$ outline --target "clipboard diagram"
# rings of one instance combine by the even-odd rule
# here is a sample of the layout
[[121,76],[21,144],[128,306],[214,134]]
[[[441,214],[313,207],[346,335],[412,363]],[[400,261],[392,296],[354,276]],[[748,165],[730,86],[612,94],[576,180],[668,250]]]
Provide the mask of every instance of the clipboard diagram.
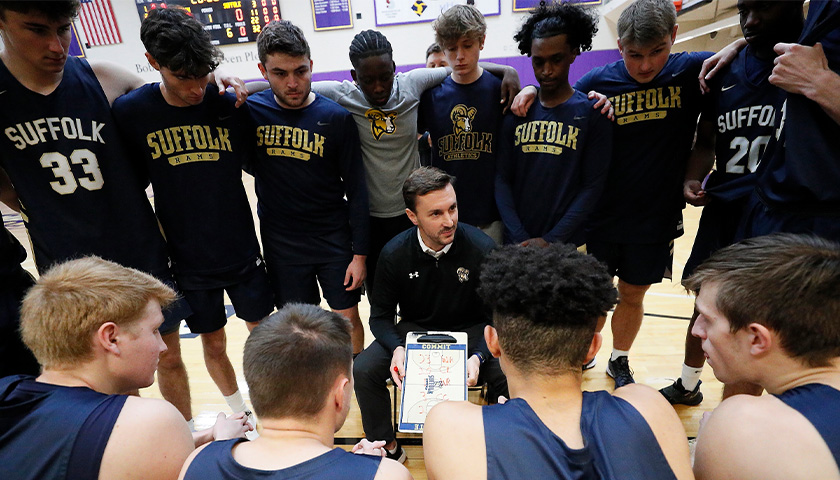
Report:
[[426,416],[431,408],[438,403],[449,400],[464,401],[467,397],[466,372],[467,348],[467,334],[463,332],[409,332],[406,341],[406,362],[398,429],[401,433],[422,433]]

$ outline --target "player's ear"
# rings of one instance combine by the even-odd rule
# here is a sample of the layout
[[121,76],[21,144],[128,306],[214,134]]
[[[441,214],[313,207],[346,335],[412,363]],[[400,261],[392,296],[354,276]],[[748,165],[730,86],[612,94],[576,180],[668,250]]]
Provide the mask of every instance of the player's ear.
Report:
[[486,36],[487,35],[484,35],[480,38],[479,43],[479,49],[482,50],[483,50],[485,42]]
[[94,344],[95,345],[110,353],[119,354],[120,350],[118,341],[119,327],[113,322],[106,322],[99,327],[95,333]]
[[147,52],[146,51],[145,56],[149,63],[155,70],[160,71],[161,66],[160,65],[158,61]]
[[499,344],[498,333],[494,326],[486,325],[484,331],[484,335],[486,343],[488,347],[489,352],[496,358],[500,357],[501,351]]
[[596,355],[600,348],[602,344],[603,338],[600,332],[595,332],[592,339],[587,353],[585,359],[584,364],[589,363]]
[[[342,375],[336,379],[332,392],[333,409],[334,408],[336,412],[343,412],[346,404],[352,396],[352,391],[353,387],[349,378]],[[347,394],[349,390],[350,395]]]
[[265,80],[268,80],[267,71],[263,63],[262,62],[258,62],[258,67],[262,75]]
[[358,83],[357,74],[355,68],[352,68],[350,72],[352,78],[355,83]]
[[772,350],[776,343],[774,335],[767,327],[758,323],[750,323],[746,329],[749,335],[750,346],[749,349],[751,355],[758,356],[765,354]]

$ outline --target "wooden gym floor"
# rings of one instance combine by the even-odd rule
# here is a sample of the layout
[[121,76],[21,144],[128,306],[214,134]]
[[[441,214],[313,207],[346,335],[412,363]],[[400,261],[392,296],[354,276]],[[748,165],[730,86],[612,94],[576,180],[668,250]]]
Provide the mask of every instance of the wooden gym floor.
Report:
[[[688,205],[684,211],[686,235],[676,240],[674,263],[674,282],[666,281],[651,288],[645,300],[645,319],[630,355],[631,363],[636,381],[658,389],[670,383],[680,375],[683,356],[684,337],[689,318],[693,310],[693,298],[684,292],[679,283],[683,266],[690,252],[701,210]],[[181,345],[190,380],[193,413],[198,428],[209,426],[219,411],[230,412],[220,393],[210,378],[204,366],[200,340],[183,327]],[[722,386],[714,377],[710,367],[703,371],[701,388],[705,400],[697,407],[675,406],[676,411],[682,420],[688,437],[696,436],[699,421],[703,413],[711,410],[718,405]],[[230,318],[226,331],[228,336],[228,353],[238,376],[240,387],[247,401],[247,388],[242,371],[242,349],[248,333],[245,325],[234,316]],[[604,345],[597,356],[597,366],[584,374],[584,390],[612,389],[613,380],[604,373],[611,350],[611,337],[608,320],[604,333]],[[344,426],[336,435],[337,445],[347,448],[363,435],[360,413],[355,403]],[[416,479],[426,479],[422,446],[406,446],[408,457],[406,465]],[[29,250],[30,244],[19,216],[4,206],[2,210],[4,223]],[[256,213],[253,177],[242,175],[252,204],[252,211]],[[161,398],[157,383],[141,391],[142,396]],[[361,315],[367,331],[366,319],[369,315],[369,305],[363,295],[360,307]],[[24,267],[35,273],[31,251]],[[420,436],[399,434],[400,438],[411,437],[417,444]],[[368,344],[373,338],[368,329],[365,340]]]

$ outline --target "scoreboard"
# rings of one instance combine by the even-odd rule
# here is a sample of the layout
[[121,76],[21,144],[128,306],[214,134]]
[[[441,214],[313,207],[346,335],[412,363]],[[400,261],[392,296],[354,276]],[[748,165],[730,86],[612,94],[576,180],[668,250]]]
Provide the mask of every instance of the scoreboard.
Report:
[[256,41],[258,35],[269,22],[282,19],[279,8],[279,0],[177,0],[164,1],[142,0],[135,0],[141,21],[146,17],[151,10],[171,6],[177,6],[185,9],[204,25],[210,36],[214,45],[247,43]]

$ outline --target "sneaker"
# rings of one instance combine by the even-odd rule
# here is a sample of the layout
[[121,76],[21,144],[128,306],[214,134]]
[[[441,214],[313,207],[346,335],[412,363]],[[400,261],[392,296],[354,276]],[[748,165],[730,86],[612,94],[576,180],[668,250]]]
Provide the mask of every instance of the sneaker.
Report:
[[691,406],[695,406],[701,403],[703,399],[703,394],[699,390],[702,381],[698,381],[698,383],[693,390],[690,391],[683,387],[681,378],[678,378],[674,383],[659,390],[662,395],[673,405],[680,404]]
[[591,369],[595,367],[597,364],[597,360],[594,356],[593,359],[587,363],[582,365],[582,371],[586,371]]
[[391,450],[386,449],[386,457],[390,459],[394,460],[402,464],[406,461],[407,457],[406,453],[398,441],[394,452],[389,451]]
[[630,369],[627,356],[621,356],[613,360],[609,360],[606,370],[606,374],[613,378],[615,382],[615,389],[617,389],[628,384],[635,383],[632,370]]

